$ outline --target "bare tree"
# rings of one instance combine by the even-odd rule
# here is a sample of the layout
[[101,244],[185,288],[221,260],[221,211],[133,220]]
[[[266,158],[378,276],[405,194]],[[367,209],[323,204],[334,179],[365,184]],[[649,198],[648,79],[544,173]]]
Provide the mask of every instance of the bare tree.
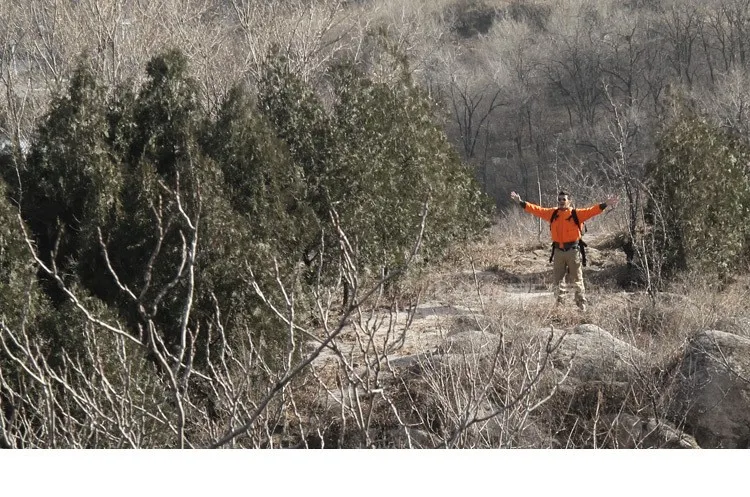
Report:
[[704,21],[701,32],[701,41],[707,60],[712,83],[716,81],[719,72],[726,73],[737,67],[747,67],[749,51],[748,36],[750,28],[750,3],[746,0],[722,0],[704,6]]
[[717,80],[715,92],[705,92],[700,98],[702,107],[716,121],[718,125],[735,131],[744,136],[750,136],[750,125],[748,113],[750,109],[750,93],[748,93],[748,73],[746,69],[736,68]]
[[241,50],[246,54],[242,69],[253,78],[259,77],[258,72],[272,48],[284,54],[303,80],[309,80],[319,74],[326,64],[333,59],[342,48],[342,35],[351,28],[344,22],[348,19],[344,9],[345,2],[337,0],[330,2],[307,2],[299,0],[284,2],[256,2],[249,0],[231,0],[235,21],[242,32]]
[[693,84],[700,66],[696,61],[697,44],[704,20],[701,10],[691,2],[673,2],[667,8],[663,17],[661,17],[659,29],[667,49],[667,60],[679,82],[684,83],[689,89]]

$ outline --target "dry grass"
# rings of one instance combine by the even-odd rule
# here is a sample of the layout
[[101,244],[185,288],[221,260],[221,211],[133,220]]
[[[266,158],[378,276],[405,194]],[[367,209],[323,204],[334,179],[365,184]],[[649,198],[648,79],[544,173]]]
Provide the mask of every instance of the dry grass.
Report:
[[[407,295],[420,297],[420,307],[375,306],[355,315],[335,343],[336,349],[325,353],[313,366],[304,388],[297,386],[294,411],[287,409],[289,426],[299,426],[288,437],[307,446],[362,447],[586,447],[667,446],[665,441],[643,442],[644,433],[630,433],[630,428],[663,419],[665,408],[663,374],[678,358],[687,339],[697,331],[714,327],[741,333],[750,278],[740,278],[720,286],[706,277],[686,276],[654,300],[643,291],[623,291],[614,276],[625,266],[624,255],[617,247],[618,216],[610,216],[593,225],[588,237],[592,244],[591,265],[586,271],[591,308],[583,315],[572,305],[555,308],[552,303],[546,232],[540,241],[534,219],[514,211],[499,219],[484,239],[451,248],[443,261],[412,271],[398,289]],[[549,333],[559,338],[583,322],[595,324],[643,353],[625,360],[630,377],[607,380],[606,370],[599,381],[575,378],[568,382],[565,367],[549,353]],[[728,329],[729,319],[738,331]]]
[[716,279],[697,274],[684,275],[669,285],[666,291],[653,298],[640,289],[625,289],[621,284],[627,271],[625,257],[617,240],[625,225],[622,210],[616,210],[589,223],[589,230],[585,237],[590,242],[589,265],[584,271],[588,299],[592,302],[587,313],[582,316],[573,305],[556,309],[553,304],[547,228],[543,226],[540,234],[536,220],[517,209],[512,209],[500,215],[487,235],[480,240],[455,246],[446,252],[444,260],[421,271],[404,284],[404,288],[421,288],[422,300],[467,308],[499,327],[543,328],[548,326],[571,327],[584,322],[595,324],[633,345],[665,361],[679,352],[686,339],[701,330],[717,329],[743,335],[750,335],[750,311],[746,305],[750,292],[750,276],[737,276],[733,281],[720,284]]

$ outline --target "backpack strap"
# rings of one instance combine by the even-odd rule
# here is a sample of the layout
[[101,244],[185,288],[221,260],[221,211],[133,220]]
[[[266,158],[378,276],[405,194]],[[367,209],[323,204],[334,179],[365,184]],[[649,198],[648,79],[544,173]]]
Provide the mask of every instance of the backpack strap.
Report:
[[[585,247],[588,245],[579,237],[578,244],[578,248],[581,255],[581,260],[582,266],[587,267],[587,260],[585,251]],[[578,228],[580,237],[582,237],[583,233],[581,227],[577,214],[576,209],[572,209],[571,217]],[[550,230],[552,222],[558,217],[560,209],[558,207],[553,213],[550,220]],[[552,249],[549,261],[551,263],[554,258],[554,254],[557,244],[553,242],[552,245]]]
[[583,240],[582,237],[584,233],[578,218],[577,214],[576,209],[573,209],[571,216],[575,223],[578,228],[580,237],[578,242],[579,251],[581,255],[581,262],[583,267],[587,267],[587,261],[585,249],[587,245]]
[[[581,227],[581,223],[579,221],[576,209],[571,209],[571,217],[578,228],[580,233],[582,231]],[[552,223],[556,220],[559,215],[560,209],[556,208],[553,212],[550,221],[550,229]],[[583,235],[583,233],[580,234]]]
[[578,228],[580,235],[583,236],[583,230],[581,226],[581,224],[578,218],[577,211],[576,209],[572,209],[571,216],[574,222]]
[[558,208],[556,208],[553,212],[551,217],[550,220],[550,227],[551,229],[551,224],[555,221],[559,214],[560,209]]
[[581,255],[581,262],[583,267],[587,267],[587,260],[586,256],[585,247],[588,245],[581,239],[579,239],[579,243],[578,245],[579,251]]

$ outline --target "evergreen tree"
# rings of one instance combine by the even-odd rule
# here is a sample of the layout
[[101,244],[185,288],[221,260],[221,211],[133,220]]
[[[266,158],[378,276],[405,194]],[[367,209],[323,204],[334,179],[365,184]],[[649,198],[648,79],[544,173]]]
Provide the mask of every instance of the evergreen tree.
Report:
[[[286,145],[277,138],[269,122],[257,112],[257,107],[243,87],[237,86],[230,91],[220,108],[217,120],[208,126],[204,146],[205,153],[219,164],[224,178],[223,188],[226,196],[235,210],[245,216],[252,226],[252,236],[257,244],[266,246],[266,255],[273,254],[287,267],[299,261],[306,246],[314,242],[315,232],[315,218],[305,194],[304,174],[299,165],[290,157]],[[255,250],[247,254],[256,264],[262,262],[253,258]]]
[[96,77],[84,61],[78,67],[72,77],[67,94],[54,99],[47,117],[36,131],[26,163],[20,170],[20,184],[12,194],[20,203],[24,217],[35,235],[40,255],[48,264],[52,262],[51,253],[56,252],[56,263],[64,273],[82,257],[90,258],[92,254],[81,255],[87,250],[97,252],[97,236],[94,227],[109,221],[117,208],[122,179],[121,165],[109,152],[104,91],[96,82]]
[[47,305],[39,291],[36,281],[35,265],[19,224],[18,211],[11,203],[7,197],[8,193],[4,181],[0,179],[0,321],[10,328],[14,328],[22,324],[26,312],[32,323],[39,316],[46,312]]
[[[423,253],[430,255],[437,254],[451,241],[484,228],[489,224],[491,206],[438,127],[434,104],[411,80],[405,65],[396,68],[397,77],[387,82],[376,82],[351,64],[341,64],[332,68],[333,107],[329,114],[313,90],[289,69],[282,57],[270,59],[260,86],[259,106],[289,148],[292,158],[301,166],[307,187],[307,198],[317,216],[327,247],[337,247],[335,231],[331,225],[331,211],[335,210],[350,242],[354,245],[361,268],[377,272],[401,263],[418,235],[423,204],[430,203]],[[326,264],[335,266],[337,260],[330,252]]]
[[678,270],[695,269],[721,274],[726,274],[746,260],[748,236],[750,232],[747,222],[750,212],[750,185],[747,166],[750,162],[750,150],[740,139],[711,125],[705,120],[689,112],[685,112],[667,127],[659,140],[657,157],[648,166],[648,182],[654,198],[649,208],[658,249],[665,261],[664,268],[668,274]]
[[107,234],[112,265],[128,287],[137,289],[147,312],[134,309],[134,304],[112,284],[110,293],[117,294],[118,307],[129,306],[132,325],[144,326],[143,320],[153,320],[170,349],[178,347],[185,324],[197,335],[196,348],[206,351],[205,331],[220,324],[231,341],[246,336],[247,330],[270,347],[280,343],[284,332],[253,292],[251,269],[260,274],[259,266],[273,267],[274,255],[286,270],[291,259],[283,254],[293,252],[300,221],[293,212],[299,208],[293,171],[288,169],[267,131],[248,114],[250,104],[238,89],[228,96],[217,121],[211,120],[197,104],[197,88],[182,54],[173,50],[152,59],[147,68],[148,79],[135,96],[127,91],[118,92],[121,99],[111,104],[112,147],[125,152],[125,178],[122,194],[123,213]]
[[434,103],[411,79],[404,60],[395,57],[397,64],[393,71],[395,77],[385,82],[376,82],[349,64],[337,67],[334,86],[337,90],[336,116],[338,170],[335,179],[351,189],[333,200],[346,205],[347,224],[355,229],[362,259],[374,267],[399,265],[413,244],[419,230],[421,212],[425,202],[429,203],[423,250],[424,255],[438,255],[449,242],[488,227],[491,210],[490,203],[481,193],[468,168],[464,166],[438,126]]

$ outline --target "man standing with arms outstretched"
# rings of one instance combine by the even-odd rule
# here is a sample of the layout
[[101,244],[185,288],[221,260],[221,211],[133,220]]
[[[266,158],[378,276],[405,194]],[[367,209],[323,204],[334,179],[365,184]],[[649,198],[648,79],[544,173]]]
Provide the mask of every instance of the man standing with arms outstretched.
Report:
[[608,198],[605,202],[583,209],[572,209],[570,195],[564,191],[560,191],[558,195],[558,208],[545,208],[522,200],[516,192],[511,192],[511,199],[519,204],[525,211],[550,223],[550,231],[553,244],[553,278],[556,303],[561,303],[564,290],[564,278],[567,284],[575,288],[575,301],[581,312],[586,310],[585,288],[584,288],[581,251],[583,227],[583,223],[589,219],[601,213],[608,207],[615,207],[619,200],[616,196]]

